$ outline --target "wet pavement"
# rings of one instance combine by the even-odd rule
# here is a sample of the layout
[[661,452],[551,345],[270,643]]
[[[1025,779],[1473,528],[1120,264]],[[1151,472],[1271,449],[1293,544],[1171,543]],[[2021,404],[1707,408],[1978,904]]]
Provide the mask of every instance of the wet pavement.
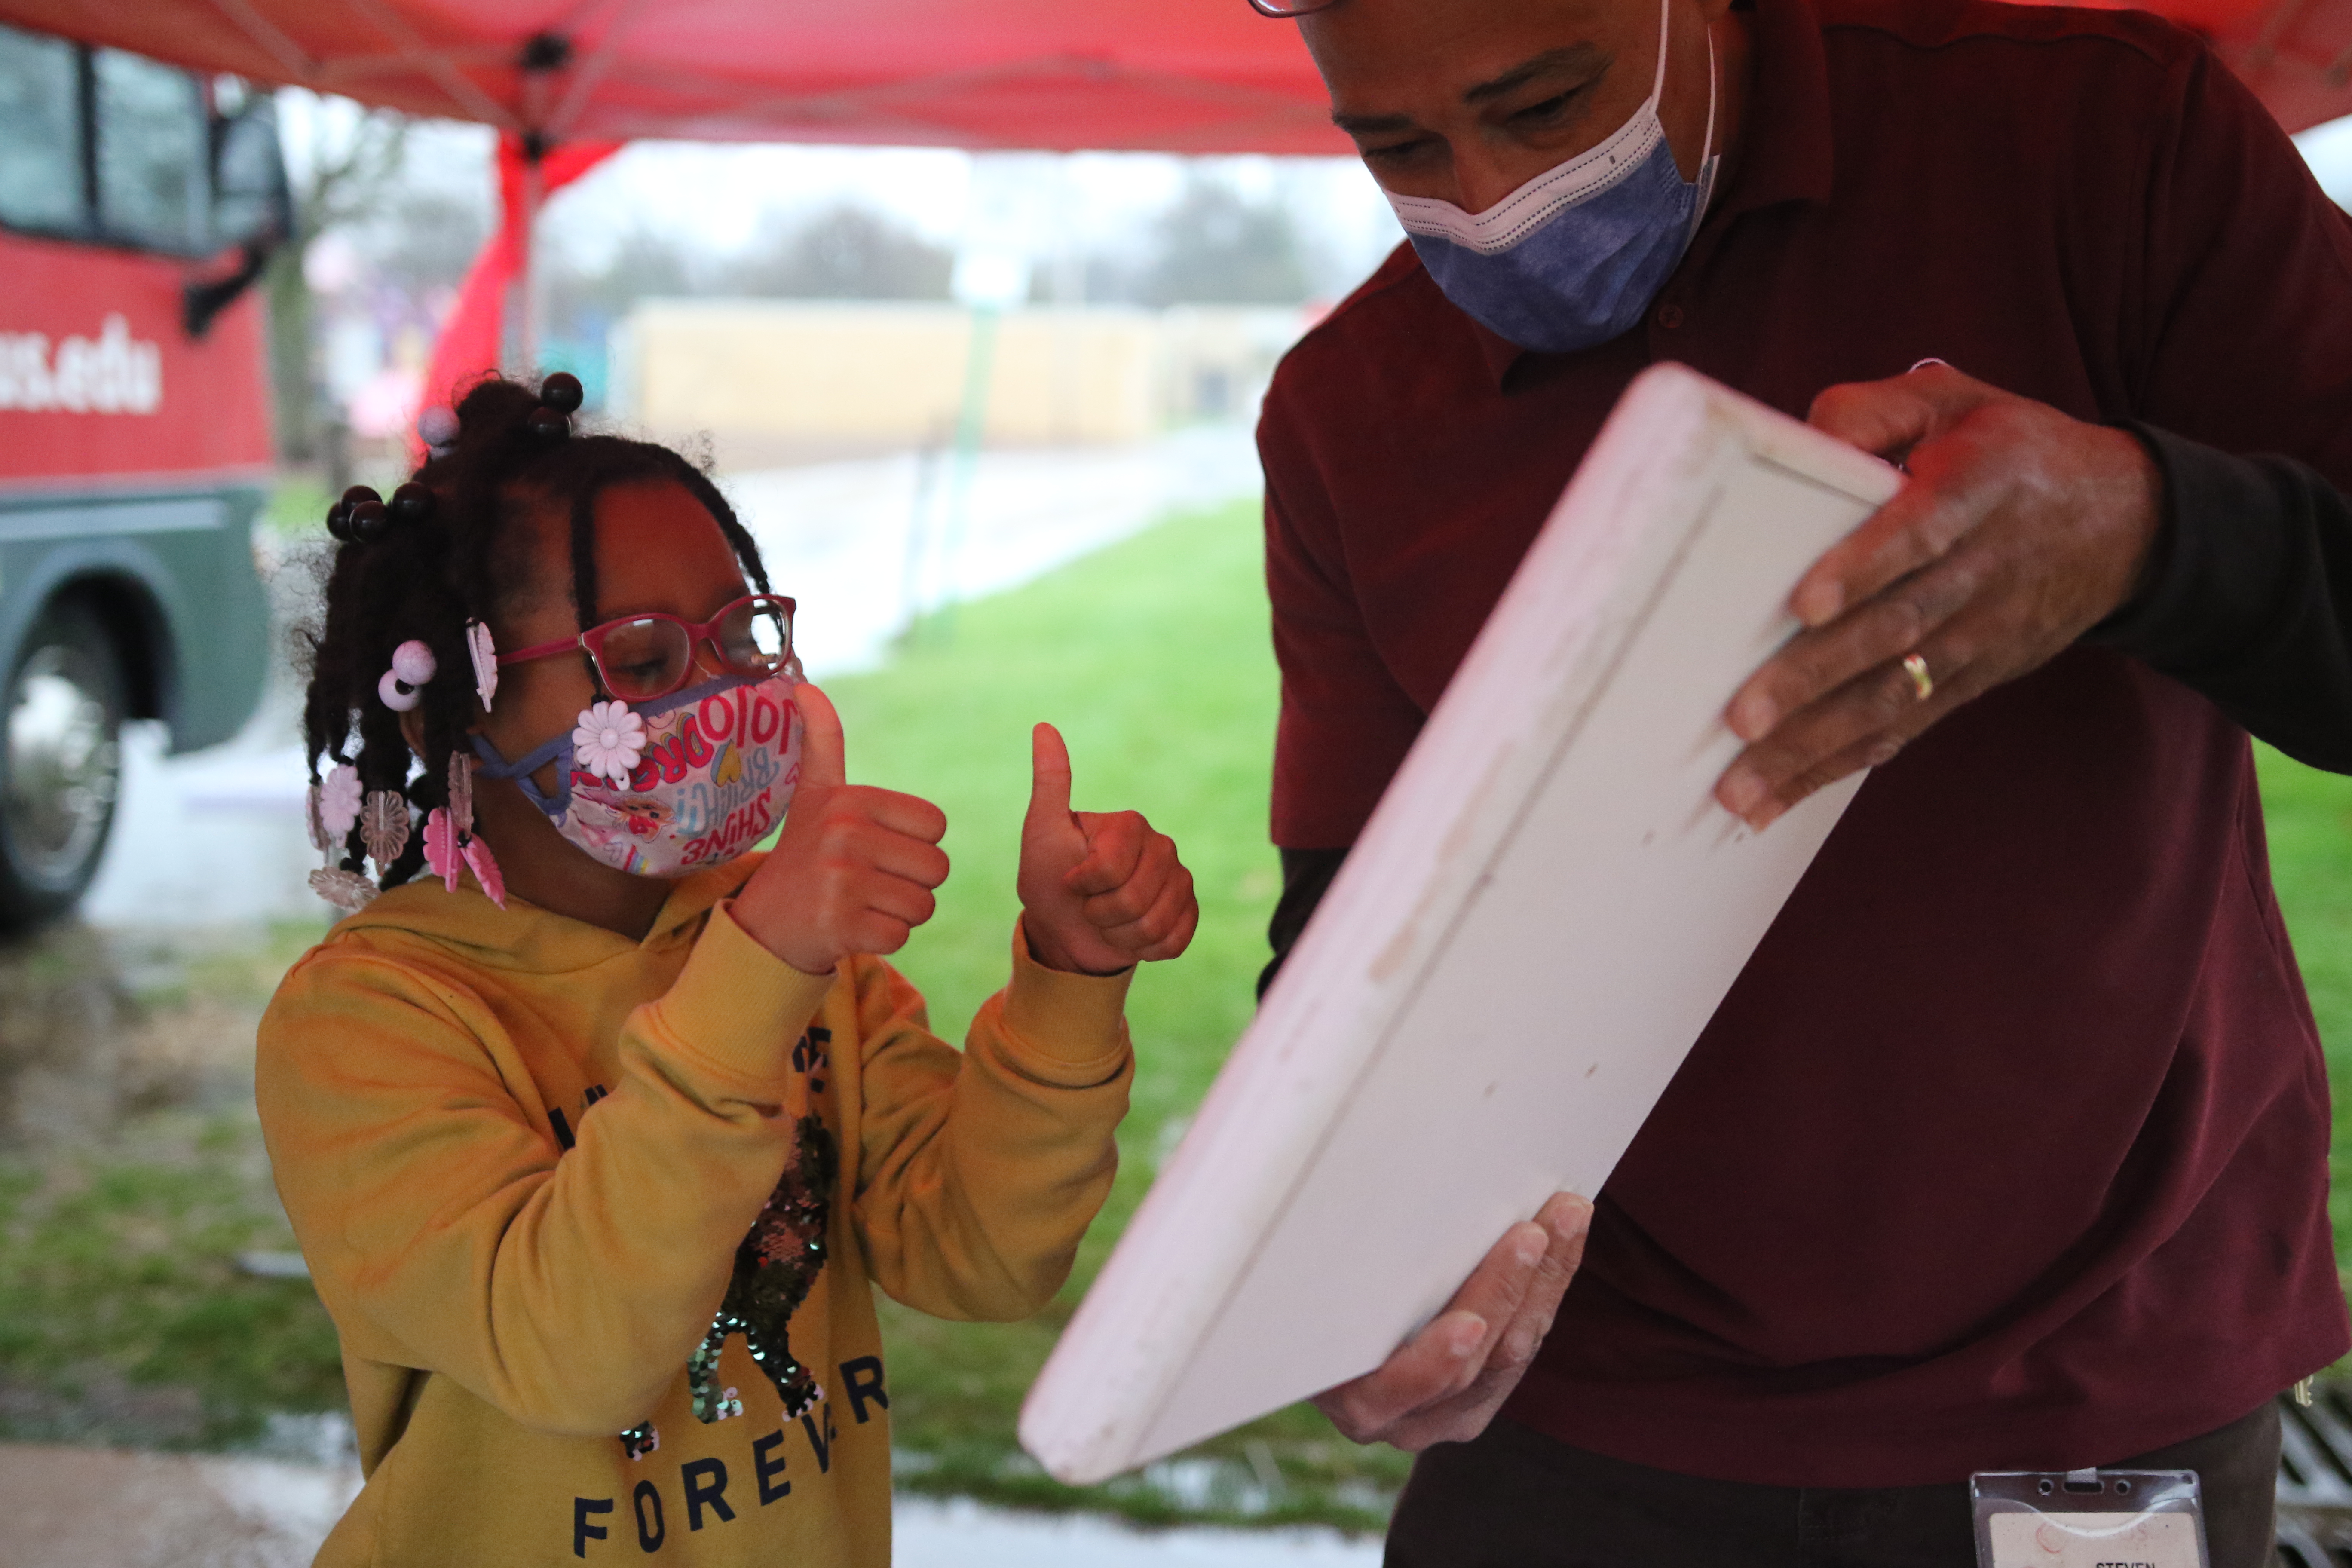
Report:
[[[0,1563],[33,1568],[284,1568],[308,1563],[358,1488],[356,1468],[235,1458],[149,1454],[60,1447],[0,1447],[0,1518],[9,1521]],[[1098,1518],[1015,1513],[965,1502],[906,1498],[895,1510],[893,1560],[898,1568],[1371,1568],[1381,1560],[1378,1544],[1318,1530],[1249,1531],[1192,1529],[1147,1532]]]
[[0,1447],[0,1517],[8,1521],[0,1563],[25,1568],[295,1568],[309,1562],[355,1490],[356,1475],[286,1462],[28,1445]]

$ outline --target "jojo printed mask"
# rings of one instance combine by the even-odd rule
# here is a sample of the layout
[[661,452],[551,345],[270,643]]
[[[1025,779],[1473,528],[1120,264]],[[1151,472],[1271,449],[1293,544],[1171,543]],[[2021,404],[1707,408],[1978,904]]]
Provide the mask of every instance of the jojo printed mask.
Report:
[[[751,848],[782,821],[799,778],[803,724],[790,693],[800,678],[796,667],[761,682],[728,678],[700,683],[644,704],[601,703],[583,716],[583,725],[509,763],[478,734],[473,739],[484,779],[512,779],[564,837],[604,864],[639,876],[670,878],[733,859]],[[543,795],[530,775],[552,760],[559,768],[554,794]]]

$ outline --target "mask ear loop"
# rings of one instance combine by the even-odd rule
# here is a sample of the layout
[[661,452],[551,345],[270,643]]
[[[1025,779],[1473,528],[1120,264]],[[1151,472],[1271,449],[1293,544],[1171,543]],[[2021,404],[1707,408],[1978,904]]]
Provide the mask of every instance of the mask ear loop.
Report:
[[1668,57],[1671,0],[1662,0],[1660,40],[1658,47],[1658,58],[1650,101],[1651,110],[1654,112],[1663,108],[1663,89]]
[[1709,107],[1703,147],[1699,194],[1694,219],[1694,230],[1704,217],[1711,202],[1716,178],[1720,163],[1720,154],[1715,146],[1719,89],[1719,72],[1717,53],[1711,26],[1706,30],[1708,47]]
[[[1710,205],[1716,172],[1719,160],[1714,149],[1719,99],[1718,61],[1711,26],[1704,28],[1708,52],[1709,101],[1696,183],[1698,190],[1690,226],[1695,234]],[[1663,126],[1663,89],[1667,67],[1670,38],[1671,0],[1662,0],[1658,58],[1649,106],[1652,114],[1658,116]]]

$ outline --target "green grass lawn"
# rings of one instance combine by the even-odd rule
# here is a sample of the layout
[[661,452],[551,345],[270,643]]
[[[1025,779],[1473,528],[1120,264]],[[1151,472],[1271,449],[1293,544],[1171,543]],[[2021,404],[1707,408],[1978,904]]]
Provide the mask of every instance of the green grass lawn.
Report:
[[1265,826],[1276,694],[1254,505],[1175,520],[1025,587],[919,627],[886,670],[828,684],[844,719],[851,778],[921,794],[945,809],[953,870],[934,919],[896,960],[929,997],[935,1028],[958,1039],[973,1012],[1006,978],[1019,829],[1030,786],[1029,729],[1043,719],[1062,728],[1073,754],[1074,804],[1081,809],[1139,809],[1175,838],[1195,878],[1203,916],[1196,942],[1181,962],[1144,966],[1130,995],[1129,1015],[1139,1059],[1132,1112],[1121,1131],[1121,1172],[1104,1215],[1089,1234],[1072,1283],[1045,1316],[1019,1325],[947,1324],[885,1306],[903,1485],[1030,1503],[1111,1507],[1139,1518],[1316,1519],[1376,1528],[1406,1467],[1398,1455],[1354,1449],[1308,1410],[1286,1413],[1209,1446],[1189,1465],[1087,1494],[1055,1486],[1019,1455],[1013,1434],[1019,1402],[1067,1315],[1148,1186],[1154,1169],[1248,1019],[1279,873]]
[[250,1096],[252,1025],[285,968],[324,931],[325,921],[289,921],[243,945],[162,952],[145,939],[110,940],[68,924],[13,945],[0,969],[0,1090],[17,1095],[44,1073],[79,1092],[52,1100],[41,1139],[0,1152],[0,1438],[145,1447],[250,1447],[274,1437],[273,1416],[341,1411],[345,1402],[334,1327],[305,1280],[257,1277],[237,1265],[241,1252],[291,1252],[295,1241],[273,1193]]
[[2327,1054],[2335,1099],[2331,1205],[2339,1268],[2352,1258],[2352,778],[2316,772],[2263,746],[2257,749],[2274,881]]

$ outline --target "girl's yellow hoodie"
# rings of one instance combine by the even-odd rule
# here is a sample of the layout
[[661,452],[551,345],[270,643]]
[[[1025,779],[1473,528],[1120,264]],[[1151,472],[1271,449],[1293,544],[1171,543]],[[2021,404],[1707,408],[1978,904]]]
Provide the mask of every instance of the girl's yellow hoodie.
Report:
[[1044,970],[1015,942],[1012,983],[979,1012],[961,1055],[928,1030],[921,997],[886,962],[860,957],[826,978],[794,972],[741,931],[724,902],[759,863],[754,856],[680,881],[642,942],[513,901],[500,911],[468,882],[454,894],[431,880],[394,889],[338,927],[290,971],[261,1023],[257,1093],[276,1179],[321,1297],[337,1324],[367,1485],[319,1557],[321,1564],[743,1563],[886,1565],[889,1559],[889,1384],[868,1281],[916,1309],[951,1319],[1018,1319],[1047,1302],[1110,1184],[1132,1066],[1122,1011],[1126,983]]

